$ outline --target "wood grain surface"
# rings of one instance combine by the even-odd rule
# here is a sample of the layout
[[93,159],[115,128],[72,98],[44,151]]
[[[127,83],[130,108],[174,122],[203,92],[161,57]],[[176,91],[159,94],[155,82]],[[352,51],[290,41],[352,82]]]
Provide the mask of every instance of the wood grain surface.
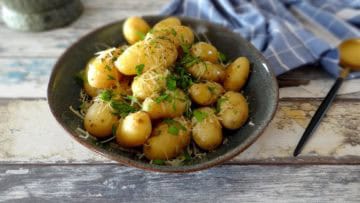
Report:
[[[314,163],[331,164],[338,163],[349,164],[360,163],[360,138],[358,134],[360,127],[360,102],[348,101],[335,102],[313,137],[306,146],[301,156],[296,159],[292,157],[292,152],[311,117],[319,104],[319,101],[296,100],[292,101],[282,100],[279,105],[277,113],[269,126],[258,140],[244,152],[230,162],[235,163],[265,163],[269,164],[286,163]],[[13,99],[9,100],[0,100],[0,135],[0,163],[107,163],[112,162],[86,149],[71,139],[60,127],[52,116],[45,100],[24,100]]]
[[43,202],[47,201],[56,202],[97,202],[101,201],[110,202],[159,202],[172,202],[347,202],[360,200],[360,168],[356,166],[269,166],[222,166],[200,172],[185,174],[166,174],[145,172],[141,170],[122,167],[115,165],[90,165],[53,166],[0,166],[0,201],[5,200],[35,202]]

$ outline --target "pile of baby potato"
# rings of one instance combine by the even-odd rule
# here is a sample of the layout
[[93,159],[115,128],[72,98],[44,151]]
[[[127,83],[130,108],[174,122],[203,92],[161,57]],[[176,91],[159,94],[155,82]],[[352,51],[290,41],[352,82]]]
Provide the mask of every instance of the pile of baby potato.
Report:
[[88,63],[84,71],[83,86],[86,93],[92,98],[90,106],[85,109],[84,124],[85,130],[96,138],[103,139],[113,136],[122,148],[141,147],[146,158],[150,160],[169,160],[178,157],[189,144],[193,140],[199,148],[208,151],[216,149],[223,141],[223,135],[222,128],[233,129],[239,128],[247,121],[249,112],[246,98],[239,92],[246,82],[249,74],[249,60],[244,57],[239,57],[231,63],[225,63],[224,55],[217,50],[214,46],[206,42],[194,42],[194,34],[191,28],[181,24],[180,20],[175,17],[169,17],[155,24],[152,28],[141,17],[130,17],[123,23],[123,34],[129,45],[124,45],[99,52]]

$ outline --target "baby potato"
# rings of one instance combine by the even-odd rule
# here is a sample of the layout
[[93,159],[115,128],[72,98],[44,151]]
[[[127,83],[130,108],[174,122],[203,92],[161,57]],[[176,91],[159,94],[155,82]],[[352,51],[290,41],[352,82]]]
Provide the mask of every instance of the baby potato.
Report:
[[181,26],[166,27],[162,27],[158,29],[155,29],[146,35],[145,40],[146,41],[150,41],[154,39],[163,39],[171,42],[175,44],[176,48],[183,44],[192,44],[194,40],[194,36],[193,31],[189,27],[179,25]]
[[143,145],[146,141],[150,135],[152,130],[152,124],[149,115],[145,112],[141,111],[137,111],[139,112],[132,113],[127,116],[122,120],[120,120],[119,124],[116,131],[116,140],[119,145],[125,147],[134,147]]
[[220,65],[218,64],[214,64],[208,61],[203,61],[205,62],[200,62],[191,66],[187,68],[187,71],[193,76],[199,79],[212,81],[216,82],[220,82],[224,80],[225,76],[225,72],[224,68]]
[[94,87],[90,86],[88,82],[86,81],[84,81],[83,86],[85,93],[92,97],[96,97],[99,93],[100,90]]
[[139,76],[135,77],[131,86],[132,91],[134,96],[139,99],[142,100],[165,89],[166,87],[166,79],[170,72],[168,69],[152,69],[144,73]]
[[132,93],[131,87],[132,79],[131,77],[127,76],[122,76],[122,78],[111,88],[114,94],[121,95],[131,95]]
[[226,76],[224,82],[224,88],[229,91],[238,91],[243,87],[246,82],[249,75],[250,69],[250,65],[248,59],[245,57],[239,57],[232,63],[226,68]]
[[121,51],[121,50],[116,48],[112,48],[98,53],[99,54],[95,59],[91,60],[88,66],[87,76],[87,80],[90,86],[97,88],[109,88],[115,84],[121,77],[117,70],[114,66],[113,61],[120,55]]
[[214,63],[218,63],[219,55],[219,53],[216,48],[212,45],[208,43],[202,42],[198,42],[191,47],[190,51],[192,55],[200,58],[200,59]]
[[194,83],[194,84],[190,86],[189,90],[190,98],[196,103],[200,105],[210,105],[216,102],[219,97],[224,93],[224,89],[220,84],[215,82],[207,81],[208,82],[200,83]]
[[153,29],[158,29],[166,27],[172,27],[181,25],[181,21],[176,17],[172,17],[174,16],[170,17],[169,17],[162,20],[157,23],[153,26]]
[[218,115],[221,123],[225,128],[232,129],[236,129],[241,127],[247,120],[249,115],[249,111],[248,104],[244,96],[240,93],[232,91],[228,91],[219,99],[217,104],[219,112]]
[[222,142],[223,138],[222,131],[222,127],[218,119],[215,114],[215,110],[209,107],[204,107],[197,109],[193,112],[192,125],[193,125],[192,130],[192,137],[195,142],[201,149],[208,150],[213,150],[219,146]]
[[162,95],[157,95],[153,97],[149,97],[145,99],[142,105],[142,110],[146,112],[150,115],[151,119],[168,118],[172,118],[181,116],[186,110],[186,109],[189,105],[189,100],[183,91],[179,89],[175,89],[177,90],[171,91],[168,90],[161,94]]
[[87,94],[92,97],[96,97],[98,94],[99,93],[99,89],[91,86],[90,85],[87,78],[88,71],[89,69],[89,65],[94,61],[95,57],[91,59],[86,66],[85,71],[84,69],[83,82],[83,86],[84,90],[86,93]]
[[134,44],[125,50],[123,54],[115,61],[115,66],[122,74],[127,75],[136,75],[141,67],[141,72],[143,73],[150,69],[161,68],[166,68],[173,64],[176,60],[177,56],[177,50],[174,44],[168,40],[158,39],[154,39],[147,41],[140,41]]
[[146,158],[150,160],[168,160],[174,158],[180,154],[186,147],[190,142],[191,125],[189,121],[188,121],[183,117],[179,117],[172,119],[167,119],[163,121],[156,126],[152,132],[151,136],[146,142],[143,147],[143,151]]
[[139,17],[134,16],[136,17],[131,17],[127,18],[123,25],[123,34],[125,38],[129,44],[133,44],[137,42],[138,41],[142,40],[142,39],[150,29],[150,27],[146,21]]
[[117,123],[118,119],[114,114],[113,115],[112,109],[109,104],[101,101],[99,101],[95,100],[95,101],[89,108],[84,118],[84,126],[85,130],[89,132],[92,135],[99,138],[103,138],[108,136],[112,134],[112,130],[113,126]]

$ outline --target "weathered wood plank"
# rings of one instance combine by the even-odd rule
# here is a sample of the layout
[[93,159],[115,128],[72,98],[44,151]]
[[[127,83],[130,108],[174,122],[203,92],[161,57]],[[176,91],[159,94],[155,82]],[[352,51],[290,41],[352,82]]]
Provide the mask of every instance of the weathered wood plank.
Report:
[[[319,102],[315,101],[298,100],[296,101],[281,101],[278,110],[274,119],[261,137],[247,150],[232,160],[232,163],[240,163],[244,164],[249,163],[310,163],[356,163],[360,164],[360,103],[351,101],[341,102],[335,102],[321,124],[313,137],[309,142],[304,149],[303,154],[296,159],[292,157],[292,152],[303,131],[314,112]],[[45,100],[0,100],[0,163],[98,163],[110,163],[112,162],[95,154],[74,141],[61,129],[52,116]]]
[[[18,57],[14,58],[0,58],[0,98],[16,98],[20,97],[31,98],[46,98],[46,90],[49,77],[52,68],[56,61],[56,58],[42,57],[35,57],[25,58]],[[308,68],[309,69],[296,70],[280,77],[280,79],[295,80],[307,80],[311,79],[308,84],[297,86],[280,88],[280,98],[320,98],[324,97],[334,81],[335,80],[326,74],[326,73],[318,71],[315,67],[314,69]],[[339,98],[356,99],[360,99],[360,79],[354,79],[356,80],[345,81],[339,92]]]
[[[57,57],[69,46],[75,41],[85,34],[98,27],[133,15],[151,15],[158,14],[160,10],[168,1],[167,0],[130,1],[122,1],[117,3],[109,0],[105,1],[83,1],[85,7],[84,12],[80,18],[68,27],[58,29],[50,31],[37,33],[27,33],[19,32],[6,28],[4,24],[0,24],[0,57],[8,56],[12,57],[14,56],[23,57],[30,56]],[[15,40],[8,40],[10,39],[17,39]]]
[[0,166],[0,201],[12,201],[41,202],[47,201],[56,202],[169,202],[305,202],[360,202],[360,166],[355,166],[241,166],[222,166],[199,172],[188,174],[166,174],[146,172],[141,170],[113,165],[43,166],[26,165],[22,166],[12,165],[8,166]]

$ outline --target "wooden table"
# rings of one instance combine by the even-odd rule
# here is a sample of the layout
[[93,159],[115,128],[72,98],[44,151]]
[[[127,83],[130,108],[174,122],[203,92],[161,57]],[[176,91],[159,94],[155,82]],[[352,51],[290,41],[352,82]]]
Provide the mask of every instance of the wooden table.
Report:
[[162,202],[185,201],[218,202],[226,201],[235,202],[262,202],[266,201],[293,202],[360,202],[360,80],[346,81],[338,97],[313,137],[305,148],[301,156],[294,158],[290,155],[315,110],[333,82],[332,78],[318,68],[310,67],[300,69],[279,77],[280,84],[286,85],[280,89],[280,102],[276,116],[260,138],[246,151],[223,165],[204,171],[188,174],[165,174],[148,172],[119,165],[88,150],[73,141],[55,121],[48,108],[45,92],[50,72],[57,58],[69,45],[88,32],[101,25],[133,15],[157,14],[167,0],[136,1],[86,0],[84,13],[79,20],[66,28],[40,33],[20,33],[0,25],[0,201],[22,200],[31,202],[44,201],[71,201],[92,202],[96,201],[125,202]]

